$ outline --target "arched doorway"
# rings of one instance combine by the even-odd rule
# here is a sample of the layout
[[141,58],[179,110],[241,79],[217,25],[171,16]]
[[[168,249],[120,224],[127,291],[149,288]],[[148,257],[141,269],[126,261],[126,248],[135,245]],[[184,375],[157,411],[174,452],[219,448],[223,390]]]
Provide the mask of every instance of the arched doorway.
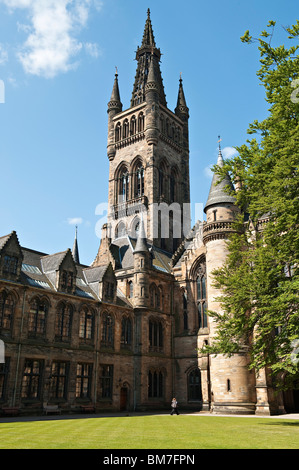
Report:
[[200,369],[196,368],[196,369],[191,370],[188,375],[188,399],[189,403],[192,402],[197,402],[201,407],[203,398],[202,397],[201,373]]
[[299,411],[299,389],[290,389],[283,392],[283,396],[285,412],[288,413],[298,413]]
[[128,409],[128,389],[126,386],[122,386],[120,390],[120,411],[124,411]]

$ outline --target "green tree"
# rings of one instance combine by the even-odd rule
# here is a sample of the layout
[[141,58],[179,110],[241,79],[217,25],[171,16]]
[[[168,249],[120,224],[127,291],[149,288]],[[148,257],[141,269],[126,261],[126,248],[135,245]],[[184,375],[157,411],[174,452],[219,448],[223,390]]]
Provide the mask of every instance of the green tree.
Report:
[[217,334],[212,345],[208,348],[210,353],[232,354],[243,348],[247,349],[250,357],[250,367],[258,370],[266,366],[275,374],[282,373],[285,378],[285,383],[297,381],[299,368],[293,352],[299,337],[299,182],[298,177],[299,155],[299,60],[298,52],[299,22],[284,30],[291,44],[288,49],[283,45],[276,47],[272,45],[275,29],[275,21],[270,21],[266,30],[262,32],[259,38],[253,39],[248,30],[241,39],[244,43],[257,43],[260,53],[260,68],[257,74],[265,90],[265,98],[269,106],[267,118],[262,121],[255,121],[249,125],[248,134],[255,135],[243,145],[237,148],[239,155],[226,161],[222,169],[216,166],[214,170],[221,176],[228,172],[237,190],[235,194],[241,215],[236,222],[237,233],[231,236],[228,242],[228,256],[224,266],[214,272],[215,285],[221,290],[220,300],[223,313],[208,312],[218,325]]

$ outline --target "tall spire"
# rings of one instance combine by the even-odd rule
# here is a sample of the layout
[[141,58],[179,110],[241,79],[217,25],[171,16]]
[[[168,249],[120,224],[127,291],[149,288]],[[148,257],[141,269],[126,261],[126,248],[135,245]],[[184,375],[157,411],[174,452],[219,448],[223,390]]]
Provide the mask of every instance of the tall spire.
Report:
[[160,62],[161,52],[156,46],[150,15],[150,11],[148,8],[147,15],[141,46],[137,48],[136,55],[137,67],[131,102],[131,107],[135,106],[146,101],[145,92],[145,86],[148,80],[150,62],[152,61],[153,72],[158,88],[160,102],[166,107],[166,98],[161,73],[159,62]]
[[147,14],[147,18],[144,31],[142,42],[142,46],[144,47],[149,46],[156,47],[154,35],[150,17],[150,10],[148,7]]
[[[235,203],[236,200],[234,196],[230,195],[227,191],[227,187],[234,191],[234,187],[228,172],[223,179],[219,175],[214,173],[207,202],[206,203],[204,210],[206,213],[207,208],[213,205],[221,204],[226,203]],[[220,142],[221,142],[220,136],[218,136],[219,140],[218,139],[219,146],[217,164],[218,167],[223,168],[224,164],[221,148]]]
[[77,239],[77,224],[76,226],[75,233],[75,237],[72,252],[73,258],[76,264],[80,264],[79,257],[79,253]]

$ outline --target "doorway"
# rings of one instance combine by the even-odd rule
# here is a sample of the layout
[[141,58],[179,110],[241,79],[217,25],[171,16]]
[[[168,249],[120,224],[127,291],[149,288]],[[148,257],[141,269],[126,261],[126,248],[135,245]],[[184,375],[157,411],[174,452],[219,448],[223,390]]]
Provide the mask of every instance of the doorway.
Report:
[[128,400],[128,388],[126,387],[122,387],[120,390],[120,411],[124,411],[127,410]]

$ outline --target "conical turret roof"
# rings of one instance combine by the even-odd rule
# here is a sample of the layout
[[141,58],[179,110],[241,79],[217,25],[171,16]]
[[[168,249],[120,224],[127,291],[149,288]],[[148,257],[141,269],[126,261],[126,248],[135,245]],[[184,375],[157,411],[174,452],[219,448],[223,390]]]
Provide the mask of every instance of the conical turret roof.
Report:
[[182,77],[180,76],[179,84],[179,88],[177,101],[177,105],[175,111],[176,114],[184,113],[188,113],[189,110],[187,106],[183,88],[182,81]]
[[[227,192],[227,188],[234,190],[234,187],[230,178],[228,172],[222,180],[219,174],[214,173],[207,202],[204,209],[205,213],[209,206],[226,203],[235,203],[236,201],[235,197],[231,195]],[[221,169],[224,165],[224,163],[220,146],[219,143],[219,150],[217,164]]]
[[112,92],[110,100],[108,104],[108,108],[116,108],[120,110],[121,112],[122,108],[122,104],[120,99],[120,95],[118,81],[118,74],[116,70],[115,77]]
[[134,251],[134,253],[144,252],[148,252],[149,251],[148,249],[146,236],[144,227],[143,218],[142,214],[141,213],[140,226],[140,227],[136,244]]

